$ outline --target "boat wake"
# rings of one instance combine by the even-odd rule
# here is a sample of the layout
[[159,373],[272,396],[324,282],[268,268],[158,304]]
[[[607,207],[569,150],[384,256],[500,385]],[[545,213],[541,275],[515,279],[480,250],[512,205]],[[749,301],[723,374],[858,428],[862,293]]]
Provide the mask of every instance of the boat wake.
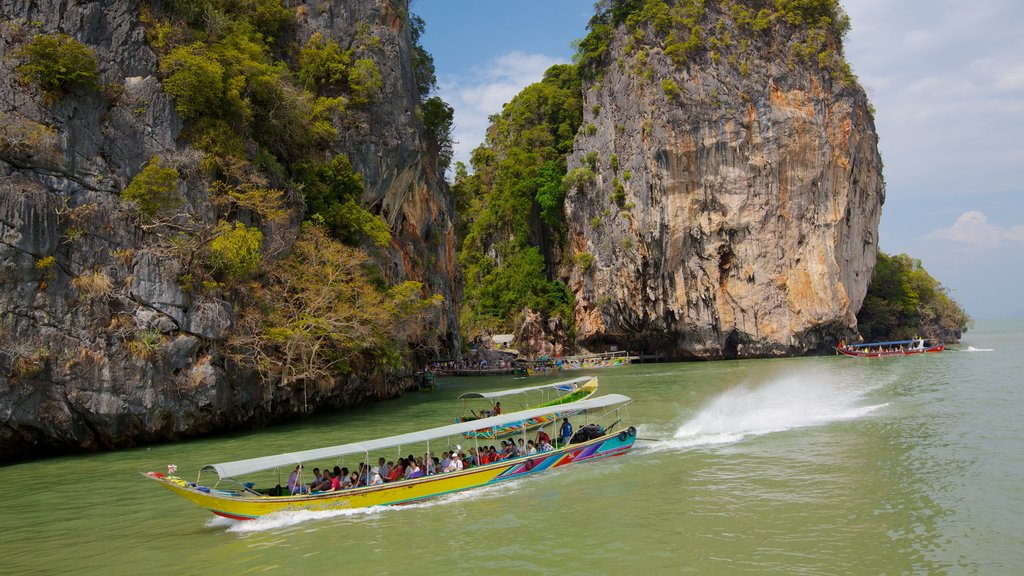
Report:
[[991,352],[995,350],[991,348],[976,348],[973,346],[968,346],[968,348],[961,351],[968,352]]
[[394,506],[382,506],[367,508],[321,511],[306,510],[302,511],[273,513],[253,520],[239,521],[219,517],[209,520],[206,525],[207,529],[225,527],[227,532],[236,533],[254,533],[281,530],[312,521],[338,518],[376,516],[414,510],[425,509],[483,497],[493,493],[507,494],[516,492],[522,479],[507,481],[497,484],[444,495],[413,503]]
[[[745,384],[731,389],[712,399],[693,416],[681,424],[672,435],[648,446],[648,450],[676,450],[732,444],[752,437],[862,418],[886,406],[886,404],[868,404],[867,394],[883,384],[866,385],[862,382],[847,382],[839,377],[823,377],[820,373],[783,376],[762,385]],[[641,435],[647,435],[642,428]]]

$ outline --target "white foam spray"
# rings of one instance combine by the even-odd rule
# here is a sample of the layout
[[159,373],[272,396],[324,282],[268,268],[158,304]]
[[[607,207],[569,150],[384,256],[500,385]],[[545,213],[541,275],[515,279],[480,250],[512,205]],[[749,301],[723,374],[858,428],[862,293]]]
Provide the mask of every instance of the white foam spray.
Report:
[[845,381],[836,374],[798,374],[780,376],[762,384],[745,383],[730,389],[709,401],[679,427],[671,437],[656,443],[649,448],[653,450],[677,449],[732,444],[751,437],[861,418],[885,406],[868,402],[867,394],[882,384]]
[[471,499],[480,498],[499,491],[503,494],[514,493],[518,488],[522,479],[503,481],[498,484],[444,495],[417,502],[395,506],[390,506],[322,511],[302,511],[273,513],[253,520],[237,521],[221,518],[210,520],[206,527],[228,526],[226,531],[234,533],[250,533],[283,530],[309,521],[349,517],[375,516],[433,507]]
[[968,346],[968,348],[962,351],[969,352],[991,352],[995,350],[991,348],[976,348],[973,346]]

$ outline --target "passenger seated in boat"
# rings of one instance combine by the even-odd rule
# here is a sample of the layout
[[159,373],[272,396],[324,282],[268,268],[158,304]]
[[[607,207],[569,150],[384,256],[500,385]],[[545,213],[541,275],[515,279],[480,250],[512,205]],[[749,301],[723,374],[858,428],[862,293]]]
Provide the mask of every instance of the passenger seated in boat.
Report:
[[449,472],[449,468],[451,464],[451,453],[446,451],[442,453],[443,458],[440,460],[438,469],[443,473]]
[[544,442],[550,443],[550,437],[542,427],[538,432],[535,444],[540,444]]
[[519,438],[518,440],[517,453],[518,456],[525,456],[526,454],[526,449],[523,438]]
[[535,442],[531,440],[527,442],[526,455],[533,455],[537,453],[537,448]]
[[501,407],[500,402],[496,402],[494,406],[494,408],[491,414],[492,416],[496,416],[501,414]]
[[414,460],[406,470],[406,479],[413,479],[425,476],[422,470]]
[[310,491],[329,491],[332,487],[332,476],[326,468],[324,470],[324,474],[320,475],[316,468],[314,470],[315,475],[319,477],[319,481],[314,480],[314,482],[310,484]]
[[398,481],[404,479],[405,471],[405,461],[403,458],[399,458],[398,462],[393,466],[390,473],[388,477],[388,481],[393,482]]
[[380,457],[378,460],[378,472],[382,478],[386,478],[390,472],[390,468],[393,463],[386,462],[385,457]]
[[548,442],[542,442],[538,447],[538,451],[540,452],[544,452],[551,451],[554,449],[552,445]]
[[318,489],[323,480],[323,476],[322,476],[319,468],[315,467],[313,470],[313,478],[311,482],[307,486],[310,491],[314,491]]
[[370,486],[383,484],[384,482],[382,478],[379,473],[379,467],[373,467],[370,471],[370,475],[368,484]]
[[330,485],[329,490],[336,491],[342,490],[342,480],[339,474],[332,471],[330,474]]
[[301,464],[296,466],[294,470],[291,473],[288,480],[288,489],[291,494],[299,494],[307,491],[307,487],[302,484],[301,479],[301,472],[302,468]]

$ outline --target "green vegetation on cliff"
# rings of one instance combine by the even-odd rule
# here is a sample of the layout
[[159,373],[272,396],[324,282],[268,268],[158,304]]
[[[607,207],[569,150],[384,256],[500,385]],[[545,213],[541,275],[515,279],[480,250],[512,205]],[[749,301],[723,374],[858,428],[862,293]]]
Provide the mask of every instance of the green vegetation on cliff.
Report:
[[[830,72],[842,82],[853,78],[849,66],[841,56],[840,41],[849,28],[849,17],[842,11],[839,0],[602,0],[595,5],[597,12],[590,22],[588,35],[577,43],[576,60],[584,77],[597,79],[608,62],[607,56],[614,31],[623,25],[629,34],[625,50],[628,55],[636,52],[642,75],[650,46],[656,45],[679,67],[701,57],[707,57],[716,62],[723,58],[747,75],[752,44],[766,39],[769,30],[778,29],[780,38],[789,38],[799,31],[797,39],[790,47],[790,66],[797,62],[814,63]],[[710,7],[716,7],[725,18],[713,19],[708,17]]]
[[526,306],[549,316],[571,319],[572,298],[563,282],[556,280],[538,245],[562,243],[564,208],[566,159],[582,120],[581,82],[574,65],[558,65],[549,69],[541,82],[528,86],[492,118],[485,143],[472,154],[473,174],[469,175],[464,167],[457,167],[455,190],[457,205],[466,206],[464,236],[459,257],[466,283],[462,322],[463,334],[471,338],[481,331],[510,328],[517,314]]
[[970,318],[947,293],[946,289],[923,268],[920,261],[903,254],[892,256],[879,252],[874,273],[863,304],[857,316],[859,330],[863,338],[868,341],[895,339],[907,339],[918,336],[947,341],[957,340],[970,324]]
[[[209,290],[237,304],[240,328],[230,336],[232,354],[284,385],[296,383],[331,386],[338,375],[358,369],[363,375],[397,369],[409,355],[405,342],[416,337],[415,323],[439,301],[415,281],[388,286],[372,256],[375,246],[386,246],[392,237],[387,223],[360,205],[364,182],[339,147],[339,127],[356,121],[382,95],[383,79],[375,61],[381,41],[370,24],[355,25],[355,35],[343,50],[338,41],[315,32],[305,43],[296,39],[295,18],[309,8],[288,9],[280,0],[151,0],[142,6],[148,41],[159,57],[164,90],[174,97],[177,111],[186,122],[183,136],[205,154],[198,176],[208,182],[214,222],[172,215],[179,173],[156,159],[132,181],[121,197],[135,202],[151,226],[174,223],[168,251],[182,263],[181,284],[187,290]],[[444,163],[444,137],[450,158],[451,109],[438,99],[425,101],[425,133],[436,140]],[[418,44],[421,21],[413,29],[415,49],[412,56],[420,101],[435,88],[432,59]],[[283,232],[289,209],[304,205],[306,223],[292,245],[291,235]]]
[[[189,122],[187,131],[194,145],[208,154],[202,164],[211,178],[235,186],[267,184],[305,192],[308,209],[306,216],[326,221],[333,237],[356,244],[369,233],[378,244],[384,223],[357,204],[362,184],[346,159],[330,152],[338,134],[334,122],[354,106],[367,105],[382,86],[375,62],[361,52],[374,45],[376,39],[363,30],[355,47],[342,52],[337,43],[314,33],[291,64],[280,47],[280,37],[290,28],[294,15],[277,0],[265,0],[241,4],[227,0],[193,1],[180,0],[163,3],[143,13],[150,43],[159,55],[164,89],[174,97],[178,113]],[[337,179],[355,182],[357,190],[338,190]]]
[[422,286],[416,282],[406,282],[385,289],[373,263],[365,251],[344,245],[330,237],[322,227],[307,223],[303,225],[292,252],[287,258],[267,264],[268,281],[263,285],[254,285],[251,304],[242,310],[239,329],[231,339],[232,348],[241,361],[257,367],[266,378],[286,386],[301,384],[330,385],[337,374],[379,372],[401,369],[406,326],[419,320],[441,301],[441,296],[421,298]]
[[16,68],[23,80],[36,85],[51,99],[57,99],[75,89],[96,90],[99,86],[99,77],[97,60],[91,49],[65,34],[37,34],[29,43],[16,53],[24,62]]

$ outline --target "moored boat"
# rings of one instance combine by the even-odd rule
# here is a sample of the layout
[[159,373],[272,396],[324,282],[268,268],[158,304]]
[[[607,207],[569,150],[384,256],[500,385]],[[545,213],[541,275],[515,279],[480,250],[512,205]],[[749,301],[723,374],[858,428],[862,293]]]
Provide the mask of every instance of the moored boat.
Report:
[[[501,411],[500,402],[506,400],[506,410],[510,399],[518,404],[517,409],[556,407],[589,398],[595,395],[599,385],[597,377],[580,377],[542,385],[491,392],[469,392],[461,395],[458,399],[463,400],[463,414],[457,418],[457,422],[469,422],[476,421]],[[574,413],[564,408],[521,422],[517,421],[495,426],[483,427],[463,433],[465,438],[483,438],[490,439],[506,437],[547,424]],[[487,408],[481,408],[479,415],[470,405],[470,400],[484,400]]]
[[860,357],[865,358],[882,357],[905,356],[927,353],[940,352],[944,350],[944,343],[935,343],[928,345],[926,339],[916,338],[918,339],[869,343],[850,345],[842,342],[836,347],[837,353],[852,357]]
[[[632,399],[617,393],[563,405],[575,413],[579,429],[570,442],[557,448],[480,464],[469,463],[460,470],[330,491],[284,490],[285,494],[277,495],[280,485],[266,491],[256,489],[254,483],[242,481],[248,476],[267,471],[293,470],[299,475],[294,484],[296,488],[303,486],[301,474],[304,465],[344,462],[345,455],[370,471],[370,466],[385,449],[397,449],[397,453],[425,448],[427,457],[431,456],[430,445],[452,446],[445,443],[480,424],[491,426],[532,419],[552,409],[539,408],[384,438],[348,444],[203,466],[195,483],[173,475],[176,470],[169,466],[168,473],[150,472],[143,474],[181,497],[220,516],[240,520],[252,519],[277,512],[338,510],[401,504],[536,474],[574,463],[622,455],[632,449],[637,430],[623,425],[623,411]],[[202,483],[203,472],[215,472],[218,478],[210,486]],[[475,441],[472,453],[480,454],[479,442]]]

